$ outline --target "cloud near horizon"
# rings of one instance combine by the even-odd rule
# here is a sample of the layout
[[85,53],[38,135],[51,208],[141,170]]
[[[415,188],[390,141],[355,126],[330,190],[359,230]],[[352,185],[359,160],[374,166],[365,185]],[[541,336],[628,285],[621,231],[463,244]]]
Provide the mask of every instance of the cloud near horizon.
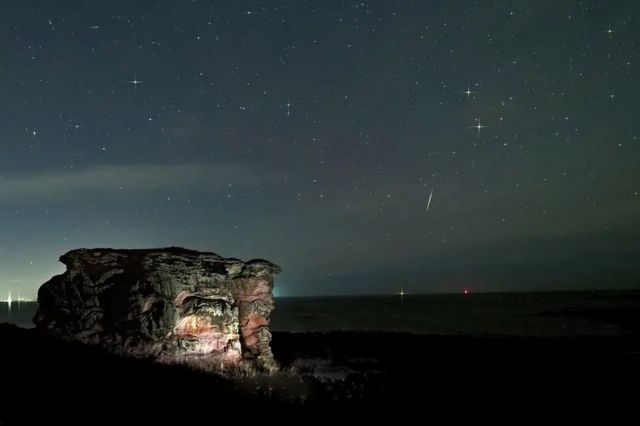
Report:
[[169,188],[187,188],[197,186],[204,191],[216,191],[229,186],[256,186],[265,182],[268,177],[263,173],[257,173],[251,169],[240,165],[196,163],[175,165],[154,165],[144,164],[122,165],[102,165],[79,169],[49,170],[35,173],[0,176],[0,204],[17,203],[35,199],[39,200],[87,194],[109,194],[123,191],[132,192],[147,192]]

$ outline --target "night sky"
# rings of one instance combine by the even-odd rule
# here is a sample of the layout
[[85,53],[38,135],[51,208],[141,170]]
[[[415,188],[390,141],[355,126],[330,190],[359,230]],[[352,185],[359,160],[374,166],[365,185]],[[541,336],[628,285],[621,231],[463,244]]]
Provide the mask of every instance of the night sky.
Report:
[[64,268],[57,260],[62,253],[79,246],[128,248],[180,246],[241,258],[266,258],[284,267],[276,283],[276,295],[354,294],[408,292],[507,291],[630,287],[640,282],[640,1],[511,1],[211,1],[163,0],[48,1],[2,0],[0,16],[0,299],[9,292],[34,298],[39,285]]

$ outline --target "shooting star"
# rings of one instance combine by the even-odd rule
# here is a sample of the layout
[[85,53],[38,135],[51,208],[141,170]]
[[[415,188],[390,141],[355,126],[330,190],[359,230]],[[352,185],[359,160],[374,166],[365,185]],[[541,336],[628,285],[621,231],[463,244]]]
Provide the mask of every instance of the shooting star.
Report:
[[427,204],[426,211],[429,211],[430,205],[432,200],[433,192],[435,191],[431,190],[428,200]]

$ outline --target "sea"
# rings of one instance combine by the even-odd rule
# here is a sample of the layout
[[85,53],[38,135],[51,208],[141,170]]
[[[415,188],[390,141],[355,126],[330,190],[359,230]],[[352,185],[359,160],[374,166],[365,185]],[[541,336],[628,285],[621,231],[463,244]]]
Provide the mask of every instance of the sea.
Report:
[[[640,290],[625,291],[539,292],[519,293],[434,294],[361,296],[291,297],[276,297],[276,308],[272,314],[270,327],[272,331],[294,332],[359,331],[379,331],[442,335],[503,336],[547,336],[556,337],[598,335],[616,335],[629,332],[628,322],[630,318],[637,323],[640,318]],[[12,323],[25,328],[34,327],[32,319],[37,309],[37,302],[13,302],[10,306],[6,303],[0,303],[0,322]]]

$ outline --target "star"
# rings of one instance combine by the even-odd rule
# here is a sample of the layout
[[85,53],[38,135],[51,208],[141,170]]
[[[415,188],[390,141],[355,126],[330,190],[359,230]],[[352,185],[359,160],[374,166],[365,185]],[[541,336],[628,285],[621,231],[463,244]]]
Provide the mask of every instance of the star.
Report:
[[461,93],[466,94],[468,99],[470,99],[470,95],[473,94],[477,93],[475,92],[470,90],[470,86],[468,83],[467,90]]
[[608,30],[604,31],[608,34],[611,35],[616,31],[612,30],[611,26],[609,26]]
[[470,126],[470,128],[474,128],[477,129],[479,135],[481,134],[481,130],[482,128],[486,128],[488,126],[485,126],[481,125],[481,123],[480,118],[478,118],[476,119],[477,123],[476,125]]
[[137,74],[134,73],[134,79],[126,82],[133,85],[134,85],[134,91],[137,91],[137,85],[141,84],[145,81],[141,81],[137,79]]

